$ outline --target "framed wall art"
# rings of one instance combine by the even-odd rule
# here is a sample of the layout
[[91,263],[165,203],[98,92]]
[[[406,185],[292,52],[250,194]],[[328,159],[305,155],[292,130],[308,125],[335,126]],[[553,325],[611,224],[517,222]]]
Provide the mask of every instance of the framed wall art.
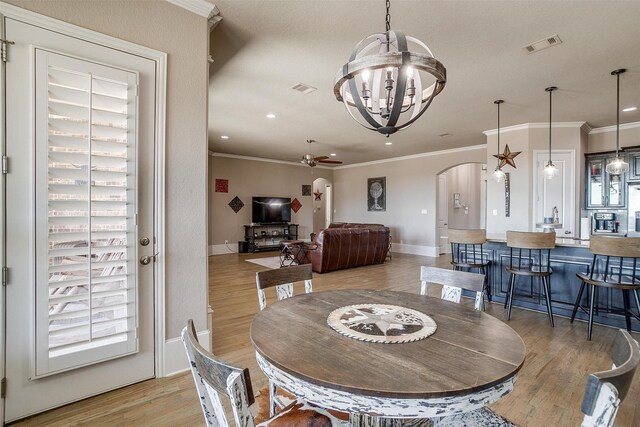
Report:
[[378,177],[374,178],[367,178],[367,189],[368,211],[377,211],[382,212],[386,211],[386,177]]

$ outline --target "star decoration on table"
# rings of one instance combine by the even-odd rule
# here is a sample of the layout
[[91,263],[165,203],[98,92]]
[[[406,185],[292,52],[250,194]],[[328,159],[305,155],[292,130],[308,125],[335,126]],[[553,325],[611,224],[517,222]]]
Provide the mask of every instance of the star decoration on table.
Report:
[[411,342],[423,339],[434,333],[437,327],[433,319],[421,312],[410,308],[386,304],[358,304],[341,307],[330,313],[327,319],[328,325],[339,333],[351,338],[369,342],[382,343],[396,343]]
[[318,190],[313,193],[315,197],[314,201],[315,200],[321,200],[321,197],[323,193]]
[[509,148],[508,143],[504,149],[503,154],[492,155],[498,159],[499,159],[499,169],[506,165],[509,165],[516,169],[514,158],[522,152],[511,152]]

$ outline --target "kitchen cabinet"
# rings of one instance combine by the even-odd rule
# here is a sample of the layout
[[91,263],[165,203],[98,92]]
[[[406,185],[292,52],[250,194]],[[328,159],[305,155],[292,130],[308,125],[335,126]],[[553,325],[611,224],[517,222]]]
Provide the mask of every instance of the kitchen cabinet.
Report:
[[640,181],[640,150],[635,149],[637,150],[629,151],[627,154],[630,167],[628,179],[630,181]]
[[[626,178],[627,174],[613,175],[606,173],[605,168],[607,164],[613,160],[616,156],[606,155],[588,155],[586,158],[586,164],[585,207],[588,209],[611,208],[624,208],[626,204]],[[640,163],[638,171],[640,174]],[[640,151],[637,155],[640,156]]]

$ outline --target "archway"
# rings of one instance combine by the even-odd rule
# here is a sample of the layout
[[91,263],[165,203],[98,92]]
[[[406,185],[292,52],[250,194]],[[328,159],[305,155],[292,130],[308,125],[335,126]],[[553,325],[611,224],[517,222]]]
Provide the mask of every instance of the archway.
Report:
[[328,180],[324,178],[318,178],[313,181],[313,193],[323,193],[318,201],[314,196],[313,207],[313,231],[316,232],[327,227],[332,220],[333,216],[333,198],[332,191],[333,193],[332,183]]
[[437,200],[436,205],[437,219],[437,233],[440,254],[449,253],[450,249],[447,238],[448,228],[467,229],[478,229],[486,227],[486,164],[480,163],[465,163],[448,168],[437,175]]

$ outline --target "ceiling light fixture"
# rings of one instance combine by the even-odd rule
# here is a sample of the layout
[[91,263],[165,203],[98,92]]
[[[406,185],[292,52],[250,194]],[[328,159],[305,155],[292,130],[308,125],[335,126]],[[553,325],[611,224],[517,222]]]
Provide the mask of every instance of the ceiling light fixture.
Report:
[[627,107],[629,108],[625,108],[621,111],[625,112],[629,112],[637,110],[637,107]]
[[338,154],[335,153],[331,153],[330,156],[334,157]]
[[276,115],[272,113],[270,113],[266,115],[267,118],[272,119],[276,118]]
[[225,135],[223,135],[219,138],[224,139],[229,139],[229,136]]
[[549,148],[548,152],[549,156],[548,161],[544,168],[544,174],[547,179],[551,179],[558,174],[558,170],[552,161],[551,155],[552,141],[552,92],[558,89],[553,86],[545,89],[549,94]]
[[[390,30],[390,1],[386,0],[386,32],[370,35],[357,44],[348,61],[339,71],[334,81],[334,95],[338,101],[342,101],[352,118],[366,128],[388,136],[411,125],[425,112],[435,97],[443,90],[446,83],[446,69],[434,56],[426,44],[399,31]],[[409,51],[409,44],[422,49],[426,52]],[[356,117],[361,116],[362,121]]]
[[388,145],[389,146],[393,144],[392,142],[388,141],[384,143],[386,144],[384,145]]
[[619,116],[620,110],[620,74],[624,73],[627,69],[618,69],[611,72],[611,74],[616,76],[617,82],[616,114],[616,156],[605,168],[606,172],[612,175],[619,175],[629,171],[629,164],[623,160],[625,159],[619,156],[619,128],[620,120]]
[[[498,120],[497,121],[498,125],[497,130],[497,137],[498,147],[497,151],[500,155],[500,105],[505,101],[501,100],[497,100],[493,103],[497,105],[498,112],[497,116]],[[498,163],[492,175],[495,180],[499,183],[505,178],[505,174],[502,170],[500,166],[500,159],[498,159]]]

